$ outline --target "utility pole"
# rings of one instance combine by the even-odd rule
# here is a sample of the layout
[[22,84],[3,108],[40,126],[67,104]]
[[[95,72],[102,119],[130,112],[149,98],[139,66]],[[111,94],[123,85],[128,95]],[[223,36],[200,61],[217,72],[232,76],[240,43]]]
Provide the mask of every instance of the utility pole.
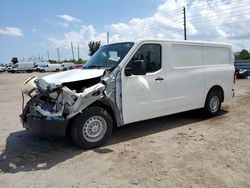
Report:
[[184,40],[187,40],[186,33],[186,10],[184,5],[183,9],[184,19]]
[[78,46],[78,62],[79,60],[79,56],[80,58],[79,51],[79,43]]
[[72,55],[74,61],[74,54],[73,43],[71,42]]
[[107,32],[107,44],[109,44],[109,32]]
[[49,50],[48,52],[47,50],[48,62],[50,59]]
[[60,57],[59,48],[57,48],[58,60],[59,63],[60,61]]

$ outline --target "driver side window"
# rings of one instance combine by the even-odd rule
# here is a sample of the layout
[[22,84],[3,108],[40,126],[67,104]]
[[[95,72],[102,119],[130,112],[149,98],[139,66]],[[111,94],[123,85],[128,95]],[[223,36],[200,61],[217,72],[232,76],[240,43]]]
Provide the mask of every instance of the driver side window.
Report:
[[143,45],[142,45],[133,57],[129,63],[131,65],[132,62],[138,60],[143,60],[146,66],[146,72],[149,73],[155,72],[161,69],[161,46],[158,44],[145,44]]

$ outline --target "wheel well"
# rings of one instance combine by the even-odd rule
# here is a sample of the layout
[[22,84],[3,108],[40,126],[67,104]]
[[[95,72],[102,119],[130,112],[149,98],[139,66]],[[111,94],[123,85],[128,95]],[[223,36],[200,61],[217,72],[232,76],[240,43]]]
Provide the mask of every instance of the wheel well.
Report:
[[210,89],[207,94],[208,97],[208,94],[212,91],[216,91],[220,93],[222,103],[224,100],[224,92],[221,86],[217,85],[216,85],[211,88]]
[[117,127],[117,123],[115,115],[113,110],[111,106],[107,103],[105,103],[101,101],[97,101],[95,102],[90,106],[98,106],[103,108],[108,111],[112,118],[114,127]]
[[[113,127],[117,128],[117,122],[113,111],[110,105],[102,102],[101,101],[97,101],[95,102],[89,106],[87,108],[91,106],[98,106],[103,108],[108,111],[112,118],[113,122]],[[72,123],[71,123],[74,118],[75,117],[79,115],[78,113],[77,115],[76,115],[70,119],[69,124],[68,122],[66,133],[67,137],[70,137],[71,134],[70,133],[72,125]]]

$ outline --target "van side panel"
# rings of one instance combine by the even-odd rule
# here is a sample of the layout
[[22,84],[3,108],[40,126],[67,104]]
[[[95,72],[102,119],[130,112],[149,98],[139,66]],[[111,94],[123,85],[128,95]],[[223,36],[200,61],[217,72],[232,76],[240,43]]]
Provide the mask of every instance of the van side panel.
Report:
[[168,60],[167,65],[167,92],[167,113],[170,114],[174,113],[193,109],[202,107],[203,105],[205,89],[205,81],[203,61],[202,46],[198,44],[193,44],[169,43],[169,52],[167,56]]
[[227,99],[232,98],[233,94],[233,83],[234,67],[234,63],[233,65],[234,60],[232,51],[230,47],[210,46],[204,46],[203,49],[203,55],[205,67],[206,92],[208,93],[208,92],[214,85],[218,85],[222,87],[224,94],[224,99]]

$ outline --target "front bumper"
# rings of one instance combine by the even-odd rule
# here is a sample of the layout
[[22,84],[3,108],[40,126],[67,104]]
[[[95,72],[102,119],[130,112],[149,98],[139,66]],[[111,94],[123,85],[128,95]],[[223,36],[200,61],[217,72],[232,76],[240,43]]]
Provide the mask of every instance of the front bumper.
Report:
[[30,114],[26,114],[25,117],[21,116],[21,120],[23,124],[24,128],[34,133],[39,134],[45,136],[66,136],[67,127],[69,120],[61,119],[46,119],[45,117],[41,119],[33,116]]

